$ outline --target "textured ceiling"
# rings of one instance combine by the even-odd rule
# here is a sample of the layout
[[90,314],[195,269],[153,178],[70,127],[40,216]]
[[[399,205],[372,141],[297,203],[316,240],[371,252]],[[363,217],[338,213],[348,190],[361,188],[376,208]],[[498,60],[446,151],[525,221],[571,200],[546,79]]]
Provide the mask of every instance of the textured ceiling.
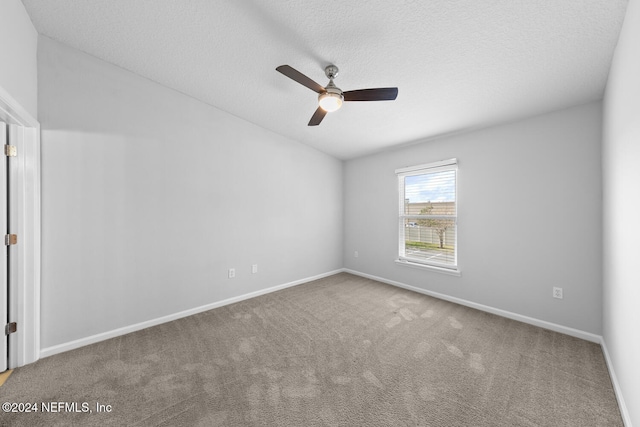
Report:
[[[449,133],[517,119],[601,98],[628,0],[400,0],[337,1],[263,0],[22,0],[37,30],[42,34],[186,94],[273,131],[345,160],[398,145]],[[317,105],[317,94],[274,71],[277,66],[287,63],[324,86],[328,82],[322,69],[332,62],[341,69],[335,84],[344,90],[377,87],[397,86],[400,92],[396,101],[346,103],[340,111],[328,114],[319,127],[306,126]]]

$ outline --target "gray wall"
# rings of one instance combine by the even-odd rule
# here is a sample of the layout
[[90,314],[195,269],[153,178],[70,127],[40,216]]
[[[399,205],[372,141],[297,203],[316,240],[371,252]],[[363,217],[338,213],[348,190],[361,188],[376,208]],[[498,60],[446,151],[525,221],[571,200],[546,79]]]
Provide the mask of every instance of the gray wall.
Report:
[[4,90],[28,112],[32,117],[37,118],[37,62],[36,57],[38,36],[24,7],[20,0],[1,0],[0,5],[0,38],[2,45],[0,64],[0,87]]
[[[342,162],[303,145],[267,131],[224,112],[41,36],[38,49],[39,118],[42,128],[42,349],[252,292],[342,268]],[[227,278],[227,268],[235,267],[238,275],[232,280]],[[251,274],[251,264],[259,264],[259,274]]]
[[640,425],[640,311],[640,270],[639,266],[640,244],[640,18],[640,1],[630,0],[610,73],[604,103],[603,171],[604,185],[604,252],[603,335],[626,406],[629,418],[636,427]]
[[[596,102],[509,124],[424,142],[390,151],[345,162],[345,225],[344,264],[346,268],[480,304],[595,334],[601,334],[601,253],[602,238],[601,231],[601,104]],[[397,265],[397,181],[394,169],[457,157],[459,163],[458,250],[461,278]],[[553,286],[564,288],[564,300],[552,299]]]

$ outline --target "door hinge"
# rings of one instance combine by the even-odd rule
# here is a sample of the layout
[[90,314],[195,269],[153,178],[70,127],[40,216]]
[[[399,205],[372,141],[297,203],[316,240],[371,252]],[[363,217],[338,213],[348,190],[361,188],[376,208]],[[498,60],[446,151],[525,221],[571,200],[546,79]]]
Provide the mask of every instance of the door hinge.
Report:
[[17,150],[16,146],[10,145],[5,145],[4,148],[5,155],[8,157],[13,157],[17,156]]
[[15,322],[11,322],[5,325],[5,335],[9,335],[13,333],[17,332],[17,323]]
[[10,246],[8,245],[13,245],[17,244],[18,239],[16,234],[8,234],[6,235],[5,236],[5,245]]

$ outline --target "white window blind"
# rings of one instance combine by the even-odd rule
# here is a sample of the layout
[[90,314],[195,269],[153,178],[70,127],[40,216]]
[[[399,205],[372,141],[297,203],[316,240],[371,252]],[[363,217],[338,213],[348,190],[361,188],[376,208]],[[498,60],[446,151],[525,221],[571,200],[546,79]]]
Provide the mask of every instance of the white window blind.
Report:
[[443,161],[395,170],[397,171],[399,188],[399,261],[414,263],[457,271],[457,159]]

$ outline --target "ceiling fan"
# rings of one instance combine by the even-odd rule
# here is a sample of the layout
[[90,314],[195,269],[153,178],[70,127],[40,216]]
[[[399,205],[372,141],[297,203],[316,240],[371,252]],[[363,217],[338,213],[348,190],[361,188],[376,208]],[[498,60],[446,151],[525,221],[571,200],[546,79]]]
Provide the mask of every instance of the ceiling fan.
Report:
[[329,78],[329,82],[327,86],[323,87],[308,77],[288,65],[280,65],[276,70],[295,81],[318,93],[318,107],[308,123],[308,126],[316,126],[320,124],[327,113],[338,110],[342,105],[343,101],[376,101],[395,100],[398,93],[398,88],[394,87],[388,88],[382,88],[364,89],[348,91],[343,91],[334,84],[333,80],[337,77],[339,69],[334,65],[330,65],[325,68],[325,75]]

